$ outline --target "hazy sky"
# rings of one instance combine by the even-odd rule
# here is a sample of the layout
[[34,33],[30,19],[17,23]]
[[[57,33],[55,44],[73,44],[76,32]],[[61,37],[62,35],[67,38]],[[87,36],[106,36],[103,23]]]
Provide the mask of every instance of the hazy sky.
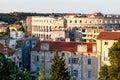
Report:
[[120,0],[1,0],[0,3],[0,12],[5,12],[3,13],[10,12],[31,12],[46,13],[46,12],[49,13],[53,13],[51,12],[56,13],[86,13],[101,12],[107,14],[112,14],[112,13],[116,14],[120,14]]

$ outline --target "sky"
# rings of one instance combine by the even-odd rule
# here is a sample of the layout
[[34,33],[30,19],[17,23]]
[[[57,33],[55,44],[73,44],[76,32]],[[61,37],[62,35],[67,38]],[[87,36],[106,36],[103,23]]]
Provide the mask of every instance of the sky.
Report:
[[120,14],[120,0],[1,0],[0,3],[0,13],[16,12],[29,12],[44,13],[84,13],[82,14],[86,13],[101,12],[105,14]]

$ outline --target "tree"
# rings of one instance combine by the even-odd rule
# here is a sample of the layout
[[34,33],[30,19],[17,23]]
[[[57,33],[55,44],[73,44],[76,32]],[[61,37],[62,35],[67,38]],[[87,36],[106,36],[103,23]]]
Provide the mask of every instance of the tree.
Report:
[[32,35],[28,32],[25,32],[25,37],[28,37]]
[[22,31],[25,32],[25,30],[23,26],[22,27],[18,29],[18,31]]
[[39,75],[37,80],[46,80],[46,77],[44,75],[42,69],[40,72],[39,70]]
[[15,21],[15,23],[13,24],[17,25],[21,25],[22,27],[22,23],[19,21]]
[[0,32],[0,37],[6,36],[10,36],[10,30],[8,26],[5,32]]
[[[109,60],[111,65],[110,66],[106,66],[102,67],[101,68],[99,75],[100,74],[99,80],[120,80],[120,40],[118,40],[118,42],[113,45],[109,50],[108,57],[109,55]],[[103,79],[104,77],[105,79]],[[105,77],[106,77],[107,78],[105,78]]]
[[5,34],[5,32],[0,32],[0,37],[3,37]]
[[15,62],[14,62],[10,59],[5,57],[1,52],[0,55],[0,80],[35,80],[36,78],[36,77],[33,72],[23,71],[25,72],[20,71],[18,67]]
[[5,33],[5,34],[9,36],[10,36],[10,30],[8,26]]
[[51,69],[52,73],[51,76],[54,80],[69,80],[70,78],[69,72],[68,72],[66,67],[65,69],[65,61],[62,56],[61,58],[58,54],[58,52],[56,52],[54,56],[52,66],[51,64]]
[[99,80],[109,80],[108,77],[109,79],[108,71],[108,67],[109,66],[105,65],[101,67],[99,74],[100,78],[99,76]]
[[112,46],[109,50],[109,58],[110,56],[109,60],[111,65],[109,67],[109,71],[108,69],[109,74],[109,78],[111,78],[108,80],[120,80],[120,38],[117,43]]
[[0,68],[0,79],[3,80],[15,80],[13,79],[15,76],[15,74],[18,69],[17,65],[14,63],[16,62],[14,62],[10,59],[9,58],[5,58],[5,57],[1,52],[0,54],[0,65],[1,63]]

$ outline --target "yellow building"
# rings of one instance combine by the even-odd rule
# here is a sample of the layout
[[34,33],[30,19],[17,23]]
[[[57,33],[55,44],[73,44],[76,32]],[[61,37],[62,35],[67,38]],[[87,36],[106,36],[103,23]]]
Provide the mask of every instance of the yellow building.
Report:
[[98,71],[99,71],[101,66],[106,65],[110,65],[108,54],[109,48],[111,48],[113,44],[115,44],[120,37],[120,32],[102,32],[98,35],[97,39],[97,43],[96,41],[97,45],[98,59]]

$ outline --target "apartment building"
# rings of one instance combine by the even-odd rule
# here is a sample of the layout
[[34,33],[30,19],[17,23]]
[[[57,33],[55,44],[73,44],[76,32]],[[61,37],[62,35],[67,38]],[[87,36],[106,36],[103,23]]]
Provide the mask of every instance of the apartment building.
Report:
[[71,28],[71,29],[75,27],[82,28],[96,28],[100,29],[98,28],[108,30],[115,29],[119,29],[119,25],[117,24],[120,24],[120,20],[118,16],[114,16],[110,15],[112,16],[107,16],[106,14],[106,16],[99,12],[97,12],[95,13],[83,16],[82,15],[80,16],[76,16],[78,15],[74,16],[70,17],[72,16],[66,17],[67,23],[67,28]]
[[116,43],[120,37],[120,32],[102,32],[98,35],[97,39],[96,44],[97,42],[97,46],[98,60],[98,71],[99,71],[101,66],[106,65],[110,65],[109,58],[108,56],[109,48],[113,47],[111,46]]
[[103,15],[103,14],[99,12],[94,12],[96,13],[85,15],[84,16],[82,15],[78,16],[78,15],[67,16],[66,18],[67,24],[67,28],[72,30],[73,28],[77,28],[75,29],[80,30],[83,36],[82,38],[83,40],[88,42],[95,41],[96,41],[97,36],[98,36],[101,31],[106,31],[119,30],[120,28],[120,19],[119,17],[114,15],[115,16],[110,15],[112,16],[108,15],[110,16],[106,15]]
[[[32,23],[31,24],[30,26],[32,31],[31,30],[32,35],[34,35],[40,38],[40,40],[49,40],[61,38],[65,38],[64,23],[64,19],[63,19],[60,17],[54,18],[56,17],[49,17],[37,16],[33,16],[30,18]],[[58,36],[52,36],[54,33],[55,35],[57,31]],[[28,20],[29,22],[29,17]]]
[[45,72],[45,76],[50,76],[51,74],[51,70],[50,70],[52,62],[53,56],[54,58],[54,53],[55,53],[57,49],[59,56],[63,57],[65,60],[66,67],[68,68],[68,71],[70,71],[70,76],[71,80],[97,80],[97,61],[98,63],[97,58],[96,47],[96,43],[90,43],[74,42],[61,42],[55,41],[57,42],[49,41],[42,41],[40,42],[36,45],[37,46],[33,48],[31,52],[31,71],[35,71],[37,75],[39,71],[39,70],[43,70]]
[[[82,15],[74,14],[73,15],[71,14],[65,15],[61,17],[55,17],[47,16],[49,17],[36,16],[28,17],[26,23],[27,21],[28,27],[28,28],[31,32],[33,36],[34,35],[38,37],[40,37],[41,40],[60,40],[62,36],[62,40],[66,38],[70,38],[70,41],[77,41],[75,40],[90,42],[95,42],[97,37],[101,31],[113,31],[113,30],[115,31],[120,29],[120,20],[119,15],[106,15],[99,12],[94,12],[96,13],[88,14],[80,14]],[[58,35],[56,36],[52,36],[57,33]],[[77,35],[77,34],[83,34],[78,36]]]

